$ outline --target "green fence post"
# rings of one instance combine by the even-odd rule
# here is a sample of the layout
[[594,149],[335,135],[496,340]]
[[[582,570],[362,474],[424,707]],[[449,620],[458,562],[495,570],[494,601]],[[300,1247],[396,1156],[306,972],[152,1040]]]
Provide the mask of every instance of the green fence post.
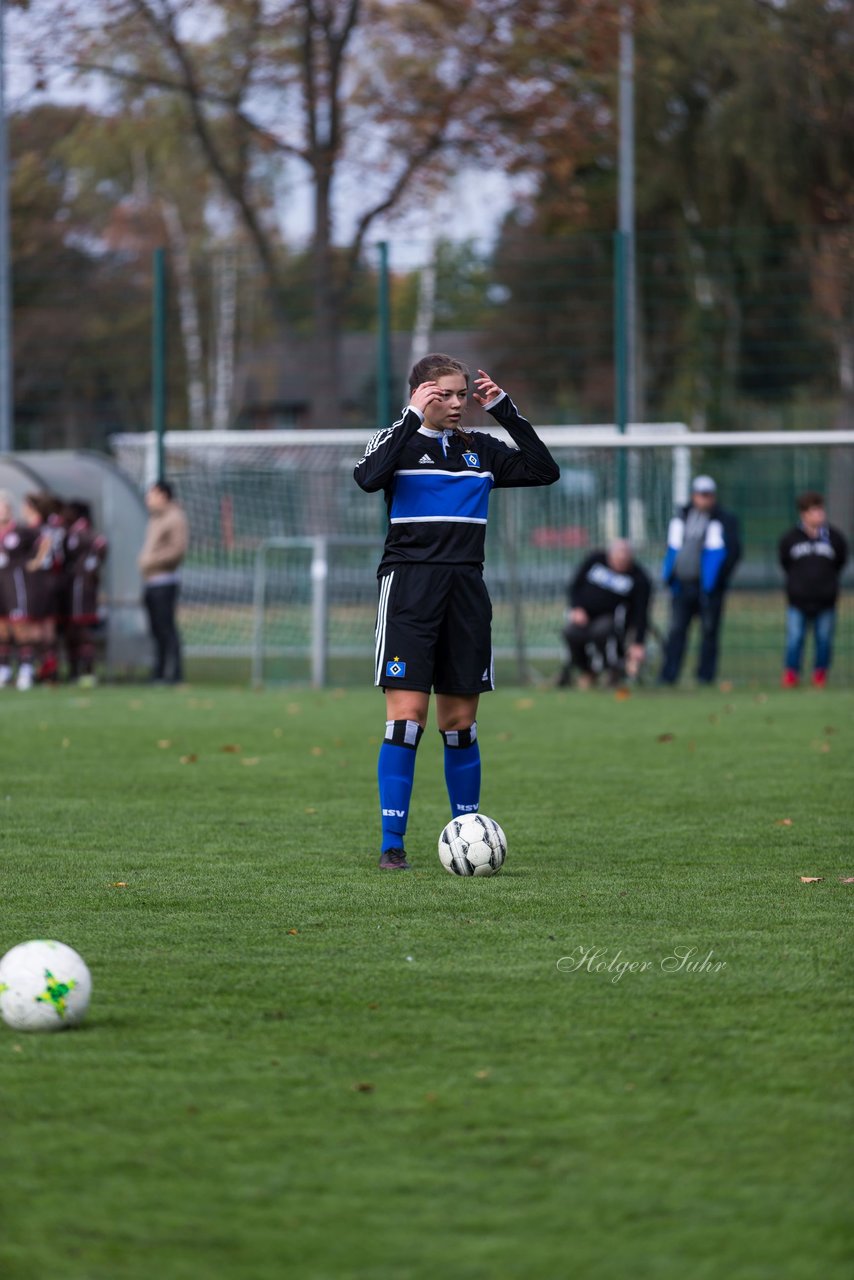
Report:
[[156,435],[157,478],[164,478],[164,440],[166,413],[166,285],[165,252],[164,248],[156,248],[153,254],[152,349],[152,429]]
[[377,426],[382,427],[389,425],[391,418],[391,345],[390,322],[389,281],[389,247],[387,241],[378,242],[379,261],[378,292],[378,337],[377,360]]

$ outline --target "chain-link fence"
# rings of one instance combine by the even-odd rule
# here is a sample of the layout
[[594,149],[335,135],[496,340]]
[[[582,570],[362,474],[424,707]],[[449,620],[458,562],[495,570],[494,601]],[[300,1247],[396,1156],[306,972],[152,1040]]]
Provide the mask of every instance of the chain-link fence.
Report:
[[[372,246],[341,288],[326,334],[314,330],[308,260],[283,252],[274,280],[237,247],[214,247],[180,265],[170,254],[165,315],[167,392],[166,425],[171,429],[375,426],[379,404],[399,405],[411,359],[429,349],[448,349],[510,385],[534,422],[612,422],[615,396],[614,238],[607,232],[543,239],[511,221],[494,244],[399,240],[389,243],[388,310],[380,307],[380,256]],[[636,421],[685,421],[693,430],[854,428],[854,237],[824,229],[705,231],[686,227],[682,232],[640,232],[637,237]],[[35,257],[14,264],[16,447],[104,447],[111,433],[144,430],[151,425],[152,250],[128,234],[107,251],[79,245],[48,275]]]

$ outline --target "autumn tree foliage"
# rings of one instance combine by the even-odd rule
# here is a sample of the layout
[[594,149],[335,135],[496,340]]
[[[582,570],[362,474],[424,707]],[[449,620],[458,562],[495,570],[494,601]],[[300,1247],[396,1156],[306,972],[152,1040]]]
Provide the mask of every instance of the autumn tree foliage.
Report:
[[[382,219],[440,189],[455,167],[467,162],[485,167],[510,164],[560,129],[571,149],[573,101],[581,101],[586,66],[595,64],[599,44],[613,39],[615,0],[417,0],[404,4],[381,0],[146,0],[35,0],[33,56],[39,59],[38,23],[48,23],[78,75],[112,85],[123,110],[133,110],[156,95],[170,95],[182,104],[185,125],[210,171],[240,219],[275,292],[283,292],[277,209],[289,178],[310,184],[315,420],[334,425],[338,411],[339,317],[365,244]],[[560,47],[571,63],[553,64],[550,51]]]
[[[654,418],[674,413],[674,388],[691,386],[700,421],[711,427],[732,424],[745,398],[778,403],[808,388],[839,403],[838,422],[854,425],[854,9],[849,0],[649,0],[636,10],[636,184],[645,412]],[[575,393],[607,413],[612,350],[608,235],[616,223],[617,86],[614,61],[597,68],[591,58],[585,85],[585,128],[568,149],[557,128],[540,137],[536,191],[528,206],[507,219],[494,268],[518,304],[495,322],[510,340],[535,332],[550,357],[535,374],[551,401]],[[550,60],[573,71],[573,55],[551,48]],[[544,288],[537,290],[525,264],[534,260]],[[559,348],[571,353],[561,370],[551,354]]]

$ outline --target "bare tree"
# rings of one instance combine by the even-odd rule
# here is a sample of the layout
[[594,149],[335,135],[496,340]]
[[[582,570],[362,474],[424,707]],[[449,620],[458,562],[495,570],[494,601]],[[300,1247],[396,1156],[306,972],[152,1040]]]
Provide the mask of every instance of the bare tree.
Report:
[[196,292],[194,285],[190,251],[184,227],[177,205],[165,198],[161,203],[161,210],[172,253],[178,287],[178,303],[187,374],[187,398],[190,430],[201,430],[209,426],[204,371],[204,356]]

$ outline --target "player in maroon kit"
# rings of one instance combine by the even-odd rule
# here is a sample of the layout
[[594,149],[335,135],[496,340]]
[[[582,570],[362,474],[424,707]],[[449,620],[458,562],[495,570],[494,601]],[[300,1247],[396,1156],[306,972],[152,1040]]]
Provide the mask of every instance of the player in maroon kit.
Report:
[[[32,651],[32,658],[37,664],[38,679],[53,679],[56,674],[56,625],[59,603],[64,536],[64,527],[61,516],[61,503],[52,495],[45,493],[27,494],[22,510],[25,523],[36,530],[37,542],[33,557],[25,564],[26,616],[23,622]],[[22,659],[17,688],[29,688],[33,677],[28,680]]]
[[13,589],[13,581],[8,552],[4,548],[5,537],[15,530],[14,512],[11,495],[3,490],[0,494],[0,687],[7,686],[11,681],[13,674],[14,645],[10,615],[12,609]]
[[[0,557],[4,570],[6,600],[5,606],[19,663],[16,684],[18,690],[27,691],[32,687],[34,677],[33,666],[36,638],[40,631],[34,617],[38,620],[39,604],[34,599],[31,565],[40,552],[42,515],[32,501],[40,495],[28,495],[22,505],[22,522],[7,525],[0,541]],[[4,682],[10,683],[11,671]]]
[[68,504],[66,511],[68,526],[65,539],[65,634],[69,665],[69,677],[90,685],[94,680],[95,645],[92,630],[98,621],[98,602],[101,568],[108,552],[107,539],[93,529],[91,509],[84,501],[75,501]]

